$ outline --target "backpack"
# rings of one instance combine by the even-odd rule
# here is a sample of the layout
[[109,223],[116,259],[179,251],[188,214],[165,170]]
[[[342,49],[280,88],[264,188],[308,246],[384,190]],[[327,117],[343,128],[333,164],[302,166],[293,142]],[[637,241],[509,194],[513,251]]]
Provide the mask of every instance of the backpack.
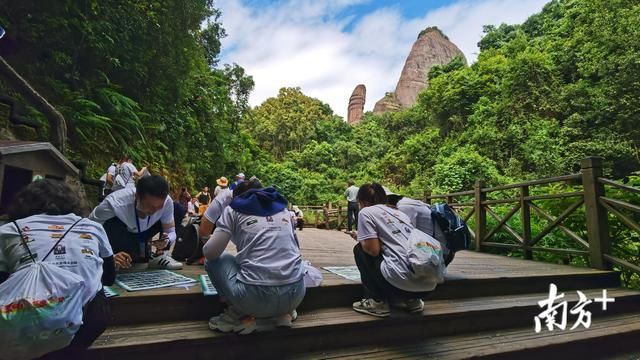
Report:
[[[438,240],[416,228],[412,229],[408,237],[392,223],[396,230],[407,238],[406,246],[407,260],[413,273],[425,283],[430,283],[434,288],[439,284],[443,282],[446,272],[446,268],[442,245]],[[401,219],[394,214],[383,208],[382,209],[388,214],[404,224],[412,226]]]
[[0,341],[3,345],[0,359],[27,359],[36,358],[69,345],[82,324],[83,310],[83,293],[86,285],[80,276],[51,263],[44,262],[67,234],[82,218],[70,227],[54,245],[42,260],[37,260],[37,254],[32,254],[18,224],[14,222],[22,242],[28,253],[28,259],[34,263],[11,274],[7,280],[0,285]]
[[181,262],[185,262],[188,264],[193,264],[203,257],[203,248],[204,244],[199,240],[199,224],[194,221],[190,221],[190,223],[181,230],[178,234],[174,248],[170,256],[177,261]]
[[472,244],[470,232],[464,220],[446,203],[441,203],[431,206],[431,216],[433,222],[438,224],[441,229],[444,233],[447,241],[447,246],[452,253],[454,253],[460,250],[470,249]]

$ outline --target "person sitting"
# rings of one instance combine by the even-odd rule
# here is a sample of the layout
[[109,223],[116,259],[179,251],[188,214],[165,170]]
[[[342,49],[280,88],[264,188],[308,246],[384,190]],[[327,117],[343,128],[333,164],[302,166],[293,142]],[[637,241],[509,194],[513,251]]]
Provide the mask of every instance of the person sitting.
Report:
[[[174,220],[174,204],[169,194],[169,185],[163,177],[155,175],[140,178],[135,188],[128,188],[112,193],[90,213],[89,218],[103,225],[115,254],[114,256],[117,269],[127,268],[131,267],[132,262],[148,262],[148,267],[174,270],[181,269],[183,265],[164,253],[176,239],[175,224],[182,219]],[[151,238],[160,233],[159,238],[153,242]],[[151,253],[151,244],[155,247],[156,251]]]
[[445,235],[438,224],[434,220],[431,215],[431,209],[429,205],[419,200],[408,198],[392,192],[387,188],[383,186],[387,197],[387,201],[389,206],[397,209],[407,215],[414,227],[431,236],[440,242],[443,248],[445,263],[447,265],[453,260],[455,253],[449,251]]
[[426,284],[414,275],[408,262],[405,243],[413,229],[409,218],[403,213],[386,205],[387,201],[384,189],[379,183],[361,185],[357,193],[360,209],[358,217],[357,245],[353,249],[356,264],[360,272],[361,280],[364,290],[364,298],[360,301],[353,303],[353,309],[358,312],[380,317],[390,316],[390,302],[413,313],[423,312],[424,304],[421,298],[433,289],[432,284]]
[[[105,330],[110,317],[110,309],[108,301],[103,291],[103,285],[112,285],[115,279],[115,267],[112,249],[102,226],[96,222],[81,217],[80,198],[67,184],[56,180],[47,179],[33,182],[17,193],[8,211],[9,217],[15,221],[0,226],[0,283],[4,282],[11,274],[33,265],[32,258],[56,265],[77,275],[84,281],[82,324],[70,344],[66,347],[48,354],[47,358],[76,358],[81,351],[89,347]],[[21,246],[21,237],[25,240],[29,250],[25,246]],[[52,239],[62,239],[57,245]]]
[[[225,332],[235,332],[243,334],[270,329],[277,326],[290,327],[297,316],[296,308],[301,302],[306,292],[303,277],[303,264],[290,222],[287,200],[273,188],[263,188],[259,181],[241,182],[233,191],[233,199],[217,222],[215,231],[204,246],[205,267],[213,284],[229,305],[223,314],[212,317],[209,321],[209,329]],[[230,239],[235,245],[238,253],[235,257],[224,251]]]
[[193,196],[187,206],[187,212],[190,217],[193,217],[198,216],[199,211],[199,207],[200,205],[195,196]]
[[296,221],[296,225],[299,231],[302,231],[304,226],[304,217],[303,213],[297,205],[293,205],[292,208]]

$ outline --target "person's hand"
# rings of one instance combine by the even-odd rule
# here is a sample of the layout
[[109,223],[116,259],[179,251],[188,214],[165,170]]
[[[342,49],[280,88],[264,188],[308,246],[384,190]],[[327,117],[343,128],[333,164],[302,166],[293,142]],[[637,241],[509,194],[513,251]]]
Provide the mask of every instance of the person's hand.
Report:
[[122,269],[126,269],[131,267],[132,257],[131,259],[130,255],[125,252],[121,252],[114,254],[114,263],[115,261],[116,270]]
[[350,231],[350,236],[355,240],[357,240],[357,233],[356,231],[352,231],[351,233]]
[[152,241],[152,245],[157,249],[155,250],[163,250],[168,244],[168,234],[166,233],[162,233],[158,240],[154,241]]

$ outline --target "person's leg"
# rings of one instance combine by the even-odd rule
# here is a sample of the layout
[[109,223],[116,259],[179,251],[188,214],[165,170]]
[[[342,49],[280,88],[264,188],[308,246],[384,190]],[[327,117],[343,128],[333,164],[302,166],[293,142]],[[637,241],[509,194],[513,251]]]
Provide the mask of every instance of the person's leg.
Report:
[[358,229],[358,222],[359,206],[356,202],[354,205],[354,221],[356,232]]
[[348,203],[347,216],[347,229],[350,233],[352,231],[353,223],[353,218],[354,214],[353,209],[351,203]]
[[125,252],[130,255],[132,259],[140,259],[140,254],[138,240],[135,234],[129,232],[127,226],[120,220],[116,216],[106,221],[103,225],[109,241],[112,247],[114,254],[120,252]]
[[62,359],[67,360],[84,358],[82,352],[88,348],[106,329],[111,317],[109,302],[101,289],[92,300],[86,304],[83,310],[83,323],[70,344],[64,348],[43,356],[40,360],[53,360]]
[[300,231],[302,231],[304,226],[304,219],[298,219],[297,221],[297,225]]
[[390,310],[387,301],[388,293],[387,288],[390,286],[384,278],[380,270],[380,265],[382,261],[382,256],[374,257],[365,253],[360,242],[353,249],[356,264],[359,270],[364,291],[364,295],[363,300],[353,303],[353,309],[358,312],[369,314],[374,316],[383,317],[390,315]]

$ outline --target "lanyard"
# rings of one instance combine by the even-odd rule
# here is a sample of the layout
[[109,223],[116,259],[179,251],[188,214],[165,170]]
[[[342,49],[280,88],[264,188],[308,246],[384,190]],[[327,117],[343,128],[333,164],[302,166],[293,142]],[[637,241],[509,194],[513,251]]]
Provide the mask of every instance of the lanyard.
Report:
[[[139,243],[139,247],[142,255],[146,253],[145,239],[143,238],[140,225],[139,218],[137,211],[137,198],[134,203],[134,216],[136,221],[137,229],[137,235],[136,233]],[[147,216],[147,225],[149,224],[150,218],[151,217]]]

